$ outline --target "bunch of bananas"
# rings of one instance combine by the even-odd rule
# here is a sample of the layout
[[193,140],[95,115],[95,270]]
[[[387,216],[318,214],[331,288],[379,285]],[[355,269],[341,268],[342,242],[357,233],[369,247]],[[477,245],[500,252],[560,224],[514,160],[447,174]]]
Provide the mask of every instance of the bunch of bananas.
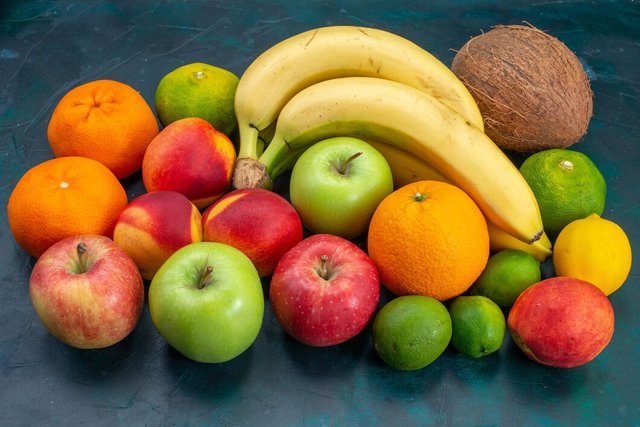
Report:
[[233,184],[235,188],[268,187],[274,179],[292,168],[299,156],[311,145],[324,139],[337,136],[352,136],[364,139],[384,155],[391,168],[396,186],[423,179],[435,179],[452,183],[467,192],[487,217],[493,250],[512,248],[524,250],[543,260],[551,253],[551,244],[544,232],[535,196],[515,166],[484,132],[482,115],[469,91],[447,66],[427,51],[405,38],[379,29],[350,26],[329,26],[304,32],[278,43],[256,58],[241,77],[235,96],[235,108],[239,126],[240,144]]

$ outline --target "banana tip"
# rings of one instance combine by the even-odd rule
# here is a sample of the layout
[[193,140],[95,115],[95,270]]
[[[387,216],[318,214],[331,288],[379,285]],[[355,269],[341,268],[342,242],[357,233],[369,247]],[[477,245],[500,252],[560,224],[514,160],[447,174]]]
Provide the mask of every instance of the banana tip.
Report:
[[532,244],[541,239],[542,236],[544,232],[545,231],[541,229],[541,230],[537,232],[529,242],[529,244]]

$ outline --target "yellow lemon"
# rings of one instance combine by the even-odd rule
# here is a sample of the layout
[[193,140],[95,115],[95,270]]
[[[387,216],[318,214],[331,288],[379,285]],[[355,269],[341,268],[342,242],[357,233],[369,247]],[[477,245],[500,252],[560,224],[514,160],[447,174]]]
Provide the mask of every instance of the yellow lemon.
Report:
[[573,221],[560,232],[555,244],[553,258],[553,264],[556,275],[577,278],[587,281],[597,286],[608,296],[622,286],[630,272],[632,260],[632,252],[629,240],[625,232],[619,225],[596,214],[592,214],[586,218]]

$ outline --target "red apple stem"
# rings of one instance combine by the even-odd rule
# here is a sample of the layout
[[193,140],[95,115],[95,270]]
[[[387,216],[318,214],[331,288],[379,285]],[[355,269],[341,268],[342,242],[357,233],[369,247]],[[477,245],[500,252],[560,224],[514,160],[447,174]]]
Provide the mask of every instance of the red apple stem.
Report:
[[317,271],[318,275],[325,280],[328,280],[329,276],[327,266],[328,257],[329,256],[325,255],[320,256],[321,264]]
[[198,289],[202,289],[208,285],[209,284],[209,280],[207,280],[213,270],[213,266],[207,265],[206,269],[202,272],[198,285]]
[[87,262],[86,257],[87,247],[86,243],[82,242],[78,243],[77,248],[76,247],[79,263],[79,272],[80,274],[84,273],[88,270],[87,267]]
[[356,152],[348,158],[345,162],[341,164],[336,168],[338,172],[342,175],[344,175],[348,172],[349,168],[351,162],[358,157],[364,153],[360,152]]

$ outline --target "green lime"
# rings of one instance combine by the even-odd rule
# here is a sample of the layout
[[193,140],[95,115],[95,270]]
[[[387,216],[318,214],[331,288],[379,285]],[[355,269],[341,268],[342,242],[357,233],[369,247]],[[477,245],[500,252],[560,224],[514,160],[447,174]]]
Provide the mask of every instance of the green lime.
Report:
[[533,255],[520,250],[508,249],[497,252],[489,258],[485,267],[470,289],[470,293],[474,295],[481,295],[487,297],[501,307],[510,307],[524,290],[531,285],[541,280],[541,272],[540,265]]
[[373,322],[373,340],[375,351],[384,362],[393,368],[401,370],[416,370],[425,367],[433,362],[442,354],[449,344],[452,333],[452,325],[450,316],[446,307],[439,301],[432,297],[412,295],[398,297],[385,304],[377,313]]
[[548,149],[533,154],[524,161],[519,170],[531,188],[538,202],[545,230],[550,238],[554,239],[565,226],[575,220],[584,218],[593,213],[601,215],[604,209],[607,190],[605,180],[600,171],[588,156],[580,152],[566,149]]
[[165,126],[179,119],[190,117],[197,117],[206,120],[217,130],[229,136],[237,129],[237,123],[234,108],[234,102],[236,89],[240,79],[230,71],[204,63],[191,63],[177,68],[165,75],[160,81],[156,89],[154,101],[156,112],[161,123]]
[[452,345],[463,354],[476,358],[488,355],[498,350],[502,345],[505,337],[506,323],[505,317],[500,307],[488,298],[480,295],[473,296],[459,296],[453,300],[449,308],[453,330],[451,341]]

